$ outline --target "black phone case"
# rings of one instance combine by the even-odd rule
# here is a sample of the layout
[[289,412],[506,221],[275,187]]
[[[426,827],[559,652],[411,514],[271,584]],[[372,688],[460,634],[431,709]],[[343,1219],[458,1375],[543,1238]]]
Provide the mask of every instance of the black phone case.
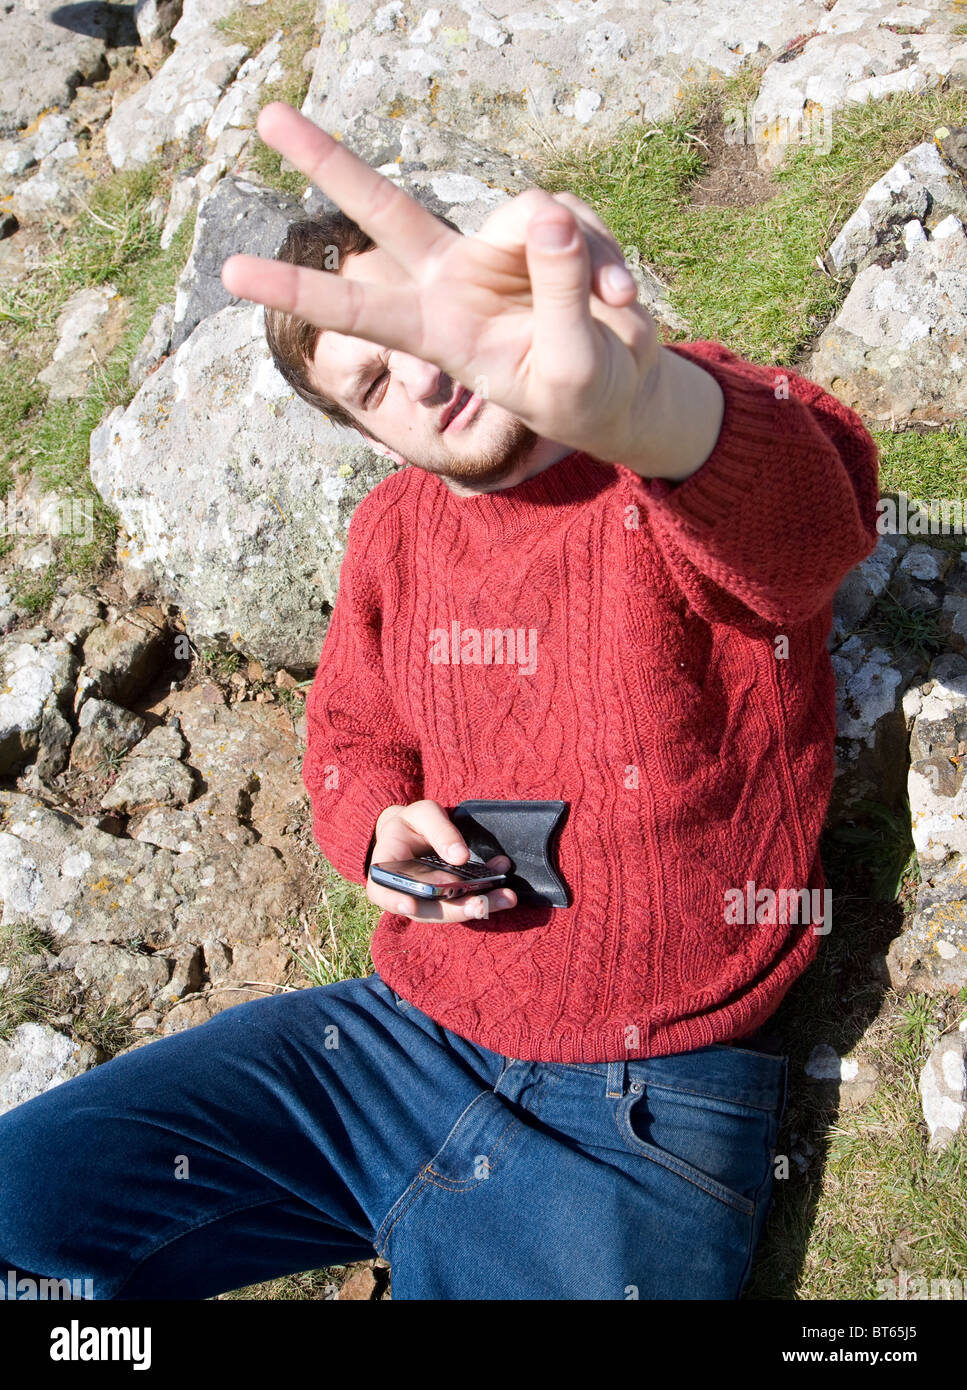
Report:
[[493,800],[478,799],[463,801],[447,813],[463,836],[471,851],[485,861],[497,854],[506,854],[513,863],[505,885],[513,889],[521,906],[567,907],[569,903],[568,889],[560,876],[556,863],[556,835],[567,807],[566,801],[544,800]]

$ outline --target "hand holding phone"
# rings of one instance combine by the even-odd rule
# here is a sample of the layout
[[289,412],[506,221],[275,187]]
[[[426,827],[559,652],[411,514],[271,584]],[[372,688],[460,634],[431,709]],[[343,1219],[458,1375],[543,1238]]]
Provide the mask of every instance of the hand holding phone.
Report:
[[397,914],[424,920],[463,921],[488,917],[491,911],[516,906],[517,898],[513,890],[500,886],[512,862],[504,855],[495,856],[485,864],[473,863],[465,840],[438,802],[426,799],[403,806],[388,806],[377,820],[366,894],[373,903]]
[[506,873],[498,872],[491,866],[479,861],[458,865],[448,863],[435,854],[431,853],[411,859],[371,865],[370,873],[375,883],[409,893],[421,900],[451,899],[476,892],[484,892],[502,885],[506,878]]

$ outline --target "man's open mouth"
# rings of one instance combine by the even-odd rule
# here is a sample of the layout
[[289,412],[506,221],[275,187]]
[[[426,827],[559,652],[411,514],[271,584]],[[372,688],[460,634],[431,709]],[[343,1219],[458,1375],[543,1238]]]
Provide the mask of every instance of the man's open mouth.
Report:
[[473,393],[465,388],[461,388],[460,392],[449,411],[440,432],[445,431],[473,397]]

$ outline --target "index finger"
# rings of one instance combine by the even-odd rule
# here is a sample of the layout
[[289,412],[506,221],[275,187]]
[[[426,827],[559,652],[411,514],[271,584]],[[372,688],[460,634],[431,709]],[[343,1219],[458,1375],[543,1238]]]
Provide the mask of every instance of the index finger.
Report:
[[321,189],[415,280],[429,259],[439,254],[447,243],[459,236],[395,183],[382,175],[333,137],[285,102],[271,102],[262,109],[257,120],[257,131],[265,143],[285,156],[295,167]]

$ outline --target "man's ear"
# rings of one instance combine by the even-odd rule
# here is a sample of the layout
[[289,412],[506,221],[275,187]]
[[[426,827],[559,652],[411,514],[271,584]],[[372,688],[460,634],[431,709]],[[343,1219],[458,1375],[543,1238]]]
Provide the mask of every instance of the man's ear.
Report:
[[381,442],[371,437],[360,431],[365,442],[376,452],[382,456],[387,458],[399,465],[403,465],[407,462],[404,456],[386,446]]

